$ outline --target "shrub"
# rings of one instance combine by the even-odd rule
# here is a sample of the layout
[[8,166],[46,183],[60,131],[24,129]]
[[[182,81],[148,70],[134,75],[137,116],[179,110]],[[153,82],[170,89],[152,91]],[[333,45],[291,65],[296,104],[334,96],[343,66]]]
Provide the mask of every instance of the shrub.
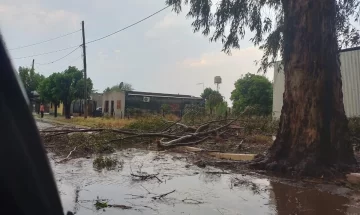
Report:
[[123,164],[123,161],[120,161],[120,162],[114,158],[99,156],[101,157],[97,157],[93,162],[93,167],[99,170],[100,170],[105,168],[109,170],[109,169],[113,169],[117,166],[120,165],[122,168]]
[[138,130],[149,131],[153,131],[161,129],[165,124],[165,122],[163,118],[158,116],[147,116],[139,118],[138,118],[135,120],[134,120],[125,126],[125,128]]

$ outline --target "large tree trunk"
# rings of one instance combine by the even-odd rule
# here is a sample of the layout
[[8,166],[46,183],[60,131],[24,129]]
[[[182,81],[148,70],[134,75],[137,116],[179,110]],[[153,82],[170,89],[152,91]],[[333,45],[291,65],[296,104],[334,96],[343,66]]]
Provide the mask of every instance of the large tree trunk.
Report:
[[71,117],[70,118],[71,103],[67,102],[64,102],[64,109],[65,117],[66,119],[70,119]]
[[349,141],[348,122],[344,111],[340,65],[335,25],[335,0],[282,0],[284,11],[284,47],[283,56],[285,76],[285,91],[283,96],[284,100],[280,120],[280,124],[276,139],[267,156],[260,163],[260,167],[280,171],[289,171],[297,174],[314,176],[327,173],[334,169],[343,170],[356,162],[351,145]]
[[56,103],[54,103],[54,117],[57,117],[57,110],[58,104]]

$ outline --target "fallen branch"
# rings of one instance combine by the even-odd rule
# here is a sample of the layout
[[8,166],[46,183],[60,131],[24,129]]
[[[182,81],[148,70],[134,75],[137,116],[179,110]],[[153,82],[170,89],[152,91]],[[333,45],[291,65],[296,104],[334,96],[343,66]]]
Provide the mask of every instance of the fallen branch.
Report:
[[208,128],[209,125],[214,123],[227,121],[232,120],[236,120],[234,121],[238,120],[238,118],[234,119],[232,118],[230,119],[231,118],[227,119],[215,120],[204,123],[200,125],[196,131],[196,133],[198,133],[205,130],[207,128]]
[[128,199],[132,199],[145,198],[145,196],[141,195],[127,194],[126,195],[134,196],[132,197],[134,198],[125,198]]
[[189,135],[187,135],[177,138],[177,139],[166,142],[165,142],[161,140],[160,139],[160,144],[163,146],[168,146],[176,144],[180,142],[191,138],[195,136],[192,134]]
[[185,198],[187,199],[183,199],[182,202],[189,204],[202,204],[205,203],[197,200],[191,199]]
[[161,132],[165,132],[166,131],[181,121],[181,119],[180,119],[176,121],[171,124],[162,130],[161,131]]
[[142,175],[138,175],[131,173],[131,176],[138,178],[141,180],[146,180],[155,178],[161,183],[162,183],[162,179],[161,181],[157,176],[159,174],[150,174]]
[[[175,140],[173,141],[165,142],[161,140],[160,140],[158,144],[159,144],[160,147],[168,148],[173,147],[180,146],[184,146],[195,145],[200,143],[206,140],[211,137],[207,137],[203,138],[199,140],[191,142],[185,142],[175,141]],[[169,142],[174,142],[171,144],[169,144]]]
[[67,157],[55,163],[61,163],[67,160],[68,160],[71,155],[77,148],[76,146],[72,151],[71,150]]
[[195,137],[208,135],[212,133],[216,132],[227,127],[237,120],[240,116],[239,117],[231,121],[225,125],[219,127],[215,129],[210,130],[210,131],[194,133],[186,135],[171,141],[165,142],[162,140],[159,141],[159,146],[164,147],[172,147],[177,146],[192,145],[197,144],[202,142],[209,138],[210,137],[206,137],[198,141],[191,142],[187,143],[184,143],[185,140],[188,140]]
[[172,190],[174,191],[171,191],[167,193],[156,196],[150,197],[153,199],[160,199],[170,194],[175,192],[177,190]]
[[111,140],[106,143],[108,143],[130,139],[142,137],[155,137],[172,138],[179,138],[179,136],[177,135],[168,134],[160,133],[144,133],[140,134],[137,134],[130,136],[120,138]]
[[112,204],[108,204],[108,207],[118,208],[123,209],[133,209],[131,208],[133,207],[124,205]]
[[112,129],[101,128],[97,129],[71,129],[53,130],[41,130],[38,132],[43,133],[59,133],[57,132],[64,133],[70,133],[87,132],[93,132],[108,131],[123,134],[131,135],[135,135],[137,134],[136,132],[122,129]]

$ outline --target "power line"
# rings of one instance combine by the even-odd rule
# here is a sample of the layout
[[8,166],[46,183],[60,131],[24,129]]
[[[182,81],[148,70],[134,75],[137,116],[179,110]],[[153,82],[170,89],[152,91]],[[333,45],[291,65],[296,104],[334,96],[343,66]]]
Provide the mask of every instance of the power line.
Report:
[[136,22],[121,29],[112,33],[97,39],[87,42],[86,44],[92,43],[106,38],[113,35],[125,30],[142,22],[157,14],[171,6],[170,4],[169,6],[167,6],[146,17]]
[[54,63],[63,59],[71,54],[81,47],[80,45],[78,46],[73,50],[62,57],[47,63],[42,63],[37,65],[46,65]]
[[34,57],[44,55],[50,54],[66,50],[73,48],[77,47],[75,48],[77,48],[81,45],[76,45],[78,46],[73,46],[62,49],[60,49],[44,53],[37,54],[28,56],[13,58],[14,59],[21,59]]
[[14,48],[8,49],[11,50],[15,50],[29,47],[37,45],[51,41],[64,37],[66,37],[67,36],[78,32],[82,30],[81,29],[73,32],[67,33],[69,34],[62,35],[54,38],[39,42],[27,45],[21,46]]
[[[71,64],[77,61],[82,58],[81,54],[80,56],[76,56],[78,57],[72,59],[72,60],[67,63],[68,64],[70,65]],[[49,61],[51,62],[43,63],[35,63],[35,65],[42,66],[46,66],[52,64],[53,61]]]
[[[99,38],[85,43],[85,44],[89,44],[106,38],[125,30],[142,22],[161,12],[166,9],[170,7],[172,5],[169,5],[157,11],[142,19],[138,21],[119,30],[105,36]],[[13,58],[14,59],[21,59],[33,57],[50,54],[66,50],[73,48],[75,48],[75,49],[63,57],[51,62],[43,64],[37,64],[40,65],[45,65],[53,63],[58,61],[66,57],[79,48],[82,45],[78,45],[78,46],[67,47],[67,48],[56,50],[49,52],[32,55],[28,56]],[[28,45],[29,46],[38,44],[53,40],[65,36],[75,33],[82,30],[77,30],[79,31],[72,32],[68,34],[55,38],[49,40],[34,44]],[[13,50],[15,49],[11,49],[9,50]]]

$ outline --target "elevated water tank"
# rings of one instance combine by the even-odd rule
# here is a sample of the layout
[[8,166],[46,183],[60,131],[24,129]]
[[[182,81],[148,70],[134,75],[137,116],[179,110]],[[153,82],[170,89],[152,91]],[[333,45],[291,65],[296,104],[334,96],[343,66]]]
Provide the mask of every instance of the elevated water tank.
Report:
[[222,80],[220,76],[215,76],[214,81],[215,84],[221,84],[222,82]]

